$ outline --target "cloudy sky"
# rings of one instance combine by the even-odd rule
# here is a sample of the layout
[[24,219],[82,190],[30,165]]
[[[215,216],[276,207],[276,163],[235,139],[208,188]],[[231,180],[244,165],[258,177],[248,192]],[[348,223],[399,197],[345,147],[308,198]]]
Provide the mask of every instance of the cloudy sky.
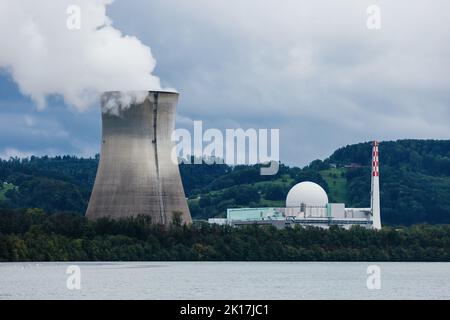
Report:
[[[117,0],[107,7],[106,13],[115,28],[140,40],[131,43],[138,48],[149,46],[157,67],[149,63],[143,69],[159,77],[162,86],[175,88],[181,93],[177,127],[191,129],[193,120],[202,120],[205,127],[224,129],[229,128],[280,128],[280,147],[281,161],[293,165],[303,165],[317,158],[325,158],[340,146],[375,139],[427,138],[450,139],[450,18],[450,2],[446,0],[398,0],[394,1],[332,0],[301,1],[297,0]],[[93,155],[99,151],[100,129],[100,109],[98,105],[82,108],[74,108],[69,91],[66,96],[52,95],[42,104],[25,81],[18,85],[28,74],[27,70],[33,69],[35,78],[46,80],[46,69],[31,64],[22,70],[21,79],[16,71],[19,67],[8,67],[17,53],[12,51],[8,59],[0,57],[0,131],[0,157],[55,154]],[[367,8],[374,3],[381,9],[381,30],[367,29]],[[138,57],[123,56],[120,63],[126,69],[134,68],[134,62],[150,54],[143,49]],[[2,49],[17,42],[10,31],[1,33]],[[76,57],[71,57],[72,72],[79,70]],[[7,4],[8,0],[0,0],[0,14]],[[11,29],[24,27],[11,21]],[[55,62],[67,63],[63,54]],[[60,14],[53,9],[48,19]],[[92,17],[85,13],[82,24]],[[61,14],[64,19],[68,16],[64,10]],[[94,45],[86,40],[86,47]],[[68,86],[77,86],[72,80]],[[89,75],[89,68],[83,71]]]

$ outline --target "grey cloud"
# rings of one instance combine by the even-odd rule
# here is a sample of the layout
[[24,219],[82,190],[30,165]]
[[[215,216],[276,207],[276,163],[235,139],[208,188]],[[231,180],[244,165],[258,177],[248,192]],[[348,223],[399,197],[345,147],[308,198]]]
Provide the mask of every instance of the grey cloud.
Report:
[[[376,139],[419,138],[450,138],[450,98],[450,42],[449,2],[444,0],[352,1],[247,0],[236,2],[221,0],[117,0],[107,11],[115,26],[126,34],[136,36],[146,45],[150,46],[157,63],[155,72],[161,79],[163,86],[175,87],[181,94],[178,126],[189,128],[193,120],[203,120],[205,127],[230,128],[280,128],[282,161],[292,164],[305,164],[314,159],[327,156],[336,148],[346,144]],[[366,27],[366,7],[377,3],[382,9],[382,30],[370,32]],[[93,128],[83,136],[79,133],[75,135],[82,145],[84,140],[97,138],[98,114],[91,113]],[[63,127],[70,133],[74,132],[79,122],[64,121]]]
[[[183,103],[179,110],[184,116],[208,122],[210,126],[222,127],[231,121],[244,126],[281,128],[281,151],[284,161],[304,164],[317,157],[326,155],[339,145],[374,139],[421,138],[449,138],[450,132],[447,123],[450,117],[450,79],[447,74],[450,69],[449,51],[450,23],[446,14],[450,9],[450,4],[445,1],[375,1],[382,9],[382,30],[370,32],[366,27],[366,9],[374,1],[263,1],[252,0],[232,4],[228,1],[149,1],[131,1],[133,20],[126,20],[123,14],[124,3],[117,2],[111,9],[111,13],[121,28],[135,32],[145,43],[151,43],[159,65],[157,69],[161,77],[180,90],[183,95]],[[153,18],[143,23],[141,17],[153,14]],[[291,146],[300,144],[301,153]]]

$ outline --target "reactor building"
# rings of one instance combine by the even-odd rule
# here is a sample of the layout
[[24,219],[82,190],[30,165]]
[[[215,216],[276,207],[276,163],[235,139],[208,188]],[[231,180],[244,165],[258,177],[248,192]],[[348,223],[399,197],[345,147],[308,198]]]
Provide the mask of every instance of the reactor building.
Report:
[[239,226],[252,224],[265,225],[272,225],[278,228],[283,228],[296,225],[321,227],[328,228],[332,225],[337,225],[347,229],[354,225],[358,225],[367,228],[381,230],[380,206],[379,163],[379,143],[374,141],[372,151],[371,204],[370,208],[347,208],[344,203],[329,203],[327,194],[321,186],[312,182],[302,182],[294,186],[288,193],[286,200],[286,206],[283,208],[235,208],[227,210],[227,218],[223,219],[209,219],[209,223],[215,224]]
[[[151,217],[152,223],[156,224],[167,225],[171,224],[175,216],[180,217],[182,223],[190,224],[192,220],[187,203],[177,163],[173,161],[171,155],[173,147],[171,136],[175,126],[176,109],[179,95],[173,92],[152,92],[148,93],[143,103],[133,104],[128,108],[120,109],[117,114],[102,112],[102,142],[99,166],[93,189],[86,214],[88,219],[110,218],[117,219],[142,215]],[[109,92],[102,95],[102,105],[107,103],[109,99],[121,93]]]

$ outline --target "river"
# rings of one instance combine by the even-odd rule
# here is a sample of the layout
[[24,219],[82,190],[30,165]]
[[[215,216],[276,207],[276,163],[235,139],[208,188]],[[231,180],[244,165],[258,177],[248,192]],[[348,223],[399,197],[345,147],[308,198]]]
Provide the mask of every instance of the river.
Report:
[[450,263],[403,263],[291,262],[148,262],[82,263],[0,263],[0,299],[168,299],[220,300],[261,299],[294,300],[315,299],[450,299]]

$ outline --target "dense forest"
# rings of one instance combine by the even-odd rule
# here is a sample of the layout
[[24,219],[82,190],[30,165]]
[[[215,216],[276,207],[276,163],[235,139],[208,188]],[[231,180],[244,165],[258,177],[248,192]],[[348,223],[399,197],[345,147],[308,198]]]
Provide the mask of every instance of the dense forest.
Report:
[[[402,140],[394,142],[383,142],[380,146],[380,152],[381,174],[380,179],[381,185],[382,217],[385,223],[410,225],[416,223],[450,223],[450,141],[420,140]],[[347,171],[347,198],[349,203],[356,206],[367,204],[369,200],[369,190],[370,172],[363,167],[358,169]],[[334,163],[340,165],[347,163],[358,163],[368,167],[370,163],[370,143],[349,146],[337,150],[324,164]]]
[[450,226],[442,225],[420,225],[395,229],[388,227],[378,231],[355,227],[347,231],[335,226],[327,230],[311,227],[305,228],[297,227],[278,230],[273,227],[250,226],[243,228],[236,228],[198,223],[191,226],[181,225],[176,221],[167,229],[152,224],[148,218],[140,217],[115,221],[104,219],[94,222],[86,220],[84,216],[73,214],[47,214],[38,209],[18,210],[0,209],[0,261],[407,261],[450,261]]
[[[259,207],[272,206],[283,206],[288,191],[296,183],[309,180],[320,184],[327,192],[331,202],[344,202],[350,207],[369,207],[371,146],[369,142],[344,147],[336,151],[326,160],[316,160],[304,168],[290,167],[281,164],[279,173],[274,176],[260,176],[259,166],[239,166],[231,167],[223,164],[209,165],[179,165],[182,178],[192,215],[196,219],[206,219],[210,217],[224,216],[227,208],[251,206]],[[393,142],[382,142],[380,146],[382,220],[384,225],[411,225],[421,223],[437,224],[441,223],[450,224],[450,141],[424,140],[401,140]],[[83,215],[88,202],[98,164],[98,157],[90,159],[82,159],[75,157],[66,156],[62,157],[32,157],[28,159],[13,159],[0,161],[0,208],[39,208],[49,213],[73,212]]]

